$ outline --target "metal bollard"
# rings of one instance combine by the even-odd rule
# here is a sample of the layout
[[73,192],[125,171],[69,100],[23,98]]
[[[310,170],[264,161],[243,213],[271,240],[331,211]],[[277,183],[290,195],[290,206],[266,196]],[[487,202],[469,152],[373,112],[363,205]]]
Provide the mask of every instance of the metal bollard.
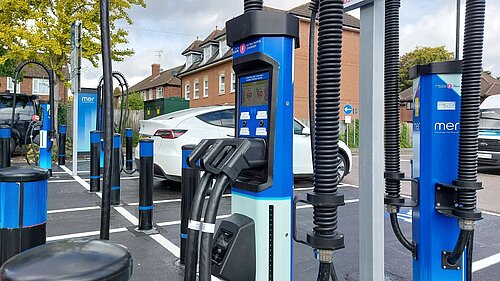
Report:
[[151,139],[140,139],[140,164],[139,187],[139,223],[138,230],[152,230],[153,203],[153,178],[154,180],[153,171],[153,149],[154,141]]
[[126,161],[126,165],[125,167],[127,171],[129,171],[133,170],[133,146],[132,148],[133,142],[133,131],[131,128],[127,128],[125,131],[126,141],[126,158],[125,163]]
[[11,166],[11,153],[10,149],[11,133],[10,127],[2,125],[1,127],[0,125],[0,169],[7,168]]
[[59,140],[58,147],[59,151],[58,156],[58,164],[61,165],[65,165],[66,161],[66,147],[67,131],[67,127],[66,125],[63,125],[59,126]]
[[113,140],[113,150],[112,159],[113,163],[112,167],[111,184],[111,205],[120,205],[120,191],[121,187],[120,182],[121,166],[120,168],[121,146],[121,134],[115,134]]
[[101,144],[101,131],[91,131],[90,134],[91,145],[90,150],[91,148],[90,175],[90,192],[100,192],[100,162],[101,154],[100,156]]
[[185,259],[187,246],[187,230],[189,217],[190,215],[193,197],[199,182],[200,176],[200,168],[192,168],[187,165],[187,159],[196,145],[184,145],[182,148],[182,168],[181,191],[181,221],[180,230],[181,236],[180,259],[180,263],[183,264],[185,263]]

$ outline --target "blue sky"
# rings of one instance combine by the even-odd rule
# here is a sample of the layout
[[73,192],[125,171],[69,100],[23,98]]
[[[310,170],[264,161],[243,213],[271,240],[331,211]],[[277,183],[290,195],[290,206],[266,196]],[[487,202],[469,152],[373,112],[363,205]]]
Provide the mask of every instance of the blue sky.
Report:
[[[134,49],[136,53],[121,63],[115,63],[113,69],[124,73],[132,85],[151,74],[151,63],[159,62],[164,70],[184,63],[184,57],[180,54],[190,43],[198,37],[203,40],[216,26],[223,28],[227,20],[242,13],[244,0],[146,0],[147,8],[132,7],[130,14],[134,22],[133,26],[124,26],[130,31],[129,42],[126,47]],[[437,46],[444,45],[449,51],[454,51],[455,41],[455,10],[456,0],[402,0],[401,15],[401,54],[410,51],[417,46]],[[484,69],[492,71],[495,76],[500,76],[500,51],[498,34],[500,34],[500,1],[487,0],[487,10],[485,44]],[[102,70],[93,68],[88,62],[84,62],[82,76],[82,87],[95,87],[98,79],[102,74]],[[286,10],[308,2],[304,0],[264,0],[265,5]],[[465,0],[462,0],[462,21],[464,16]],[[354,11],[353,15],[359,17],[359,11]],[[158,51],[161,51],[161,57],[158,57]]]

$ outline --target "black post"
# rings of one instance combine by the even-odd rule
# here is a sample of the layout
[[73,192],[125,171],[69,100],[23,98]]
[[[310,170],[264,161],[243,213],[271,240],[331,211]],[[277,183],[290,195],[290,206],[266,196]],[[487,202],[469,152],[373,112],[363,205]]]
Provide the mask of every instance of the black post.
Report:
[[199,182],[200,176],[200,172],[199,168],[191,168],[187,163],[187,159],[196,145],[184,145],[182,148],[182,167],[181,190],[181,221],[180,230],[181,236],[180,259],[180,263],[184,264],[186,259],[188,222],[191,211],[193,197]]
[[139,223],[138,230],[152,230],[153,202],[153,149],[154,141],[151,139],[140,139],[140,165],[139,188],[139,197],[140,195],[139,204]]
[[120,191],[121,187],[120,182],[120,176],[121,170],[120,166],[121,146],[121,134],[115,134],[113,140],[113,152],[112,150],[113,155],[112,159],[113,165],[112,163],[111,184],[111,205],[120,205]]
[[9,126],[2,125],[1,127],[0,125],[0,168],[7,168],[11,166],[11,153],[10,148],[11,134],[11,130]]
[[126,141],[126,170],[129,171],[133,170],[133,149],[132,145],[133,141],[133,130],[129,128],[128,127],[125,131]]
[[66,125],[63,125],[59,126],[59,140],[58,147],[59,151],[58,156],[58,164],[61,165],[65,165],[66,159],[66,147],[67,131],[67,127]]
[[101,146],[101,131],[90,131],[91,148],[90,146],[91,151],[90,172],[90,192],[100,192],[100,160],[101,154],[100,156]]

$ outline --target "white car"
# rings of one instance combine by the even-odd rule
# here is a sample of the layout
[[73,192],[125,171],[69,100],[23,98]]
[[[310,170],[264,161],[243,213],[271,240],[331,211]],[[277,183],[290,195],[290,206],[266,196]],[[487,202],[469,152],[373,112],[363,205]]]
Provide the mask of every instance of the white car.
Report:
[[[181,169],[182,146],[188,144],[197,144],[203,139],[213,139],[234,137],[235,131],[235,106],[211,106],[206,107],[187,109],[156,117],[149,120],[140,121],[140,136],[154,139],[154,175],[171,180],[180,181]],[[310,129],[295,118],[294,123],[293,154],[293,172],[296,177],[305,176],[311,176],[313,172],[310,145]],[[352,157],[350,149],[343,142],[339,141],[341,163],[339,169],[341,180],[351,171],[352,163]],[[137,146],[135,156],[139,158],[139,148]]]

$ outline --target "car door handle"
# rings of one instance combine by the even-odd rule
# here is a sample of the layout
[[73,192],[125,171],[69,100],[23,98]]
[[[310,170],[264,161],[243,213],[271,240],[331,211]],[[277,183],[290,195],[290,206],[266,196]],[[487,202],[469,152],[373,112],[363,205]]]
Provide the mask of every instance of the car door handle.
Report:
[[234,137],[236,136],[228,134],[226,135],[229,137],[235,138]]

